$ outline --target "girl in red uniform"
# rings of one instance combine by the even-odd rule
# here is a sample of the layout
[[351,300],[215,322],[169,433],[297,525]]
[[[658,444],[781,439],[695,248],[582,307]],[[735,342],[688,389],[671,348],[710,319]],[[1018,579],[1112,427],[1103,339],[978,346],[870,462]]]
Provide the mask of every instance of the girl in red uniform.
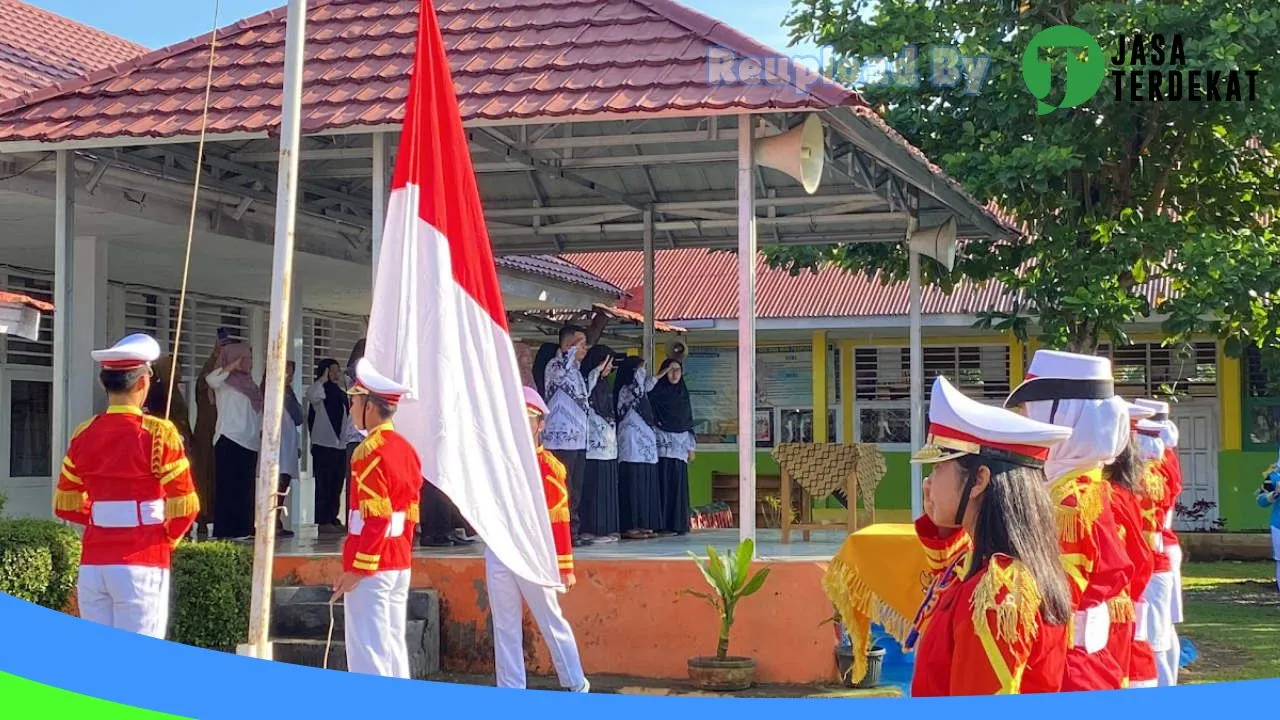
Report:
[[[1108,603],[1111,622],[1107,649],[1124,671],[1123,686],[1128,687],[1133,680],[1135,664],[1142,665],[1144,658],[1134,658],[1144,648],[1149,654],[1149,647],[1135,643],[1136,613],[1154,568],[1154,556],[1143,529],[1141,500],[1145,493],[1143,482],[1147,466],[1140,458],[1136,441],[1131,438],[1130,443],[1114,462],[1104,467],[1104,476],[1108,481],[1112,507],[1120,537],[1134,569],[1128,588]],[[1130,406],[1130,418],[1142,418],[1145,413],[1136,406]]]
[[924,515],[915,522],[936,574],[916,625],[919,636],[911,695],[916,697],[1056,692],[1061,686],[1067,654],[1066,622],[1071,618],[1070,594],[1058,555],[1053,511],[1041,468],[1050,448],[1070,436],[1071,429],[1042,423],[968,399],[941,377],[934,382],[930,400],[930,432],[927,444],[912,461],[934,465],[924,485]]

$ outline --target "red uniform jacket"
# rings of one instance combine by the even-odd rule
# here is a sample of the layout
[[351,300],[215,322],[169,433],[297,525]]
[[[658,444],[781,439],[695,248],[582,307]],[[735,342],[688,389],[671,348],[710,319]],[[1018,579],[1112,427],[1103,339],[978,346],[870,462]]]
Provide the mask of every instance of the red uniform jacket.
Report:
[[1129,490],[1109,483],[1113,513],[1116,519],[1118,532],[1128,557],[1133,564],[1133,571],[1128,588],[1108,603],[1111,620],[1110,635],[1107,647],[1124,673],[1123,684],[1127,686],[1131,673],[1135,625],[1135,599],[1140,601],[1151,576],[1154,562],[1151,549],[1144,534],[1138,498]]
[[[1137,498],[1142,533],[1153,558],[1152,574],[1171,572],[1170,560],[1164,549],[1165,536],[1164,531],[1165,526],[1168,489],[1165,475],[1159,471],[1160,462],[1147,463],[1143,483],[1143,494]],[[1158,678],[1156,657],[1147,641],[1135,641],[1129,668],[1130,682],[1150,683]],[[1145,583],[1141,589],[1145,593]]]
[[[105,413],[92,418],[75,429],[62,464],[54,498],[55,515],[64,520],[84,526],[81,565],[124,565],[169,568],[171,551],[191,527],[200,509],[182,439],[174,425],[166,420],[144,414],[134,406],[111,406]],[[102,505],[95,525],[94,503],[110,503],[117,518],[127,503],[144,504],[157,510],[143,520],[147,512],[136,505],[132,510],[133,527],[122,527],[106,518],[107,504]]]
[[563,464],[544,448],[538,446],[537,453],[550,519],[558,566],[561,573],[568,573],[574,570],[571,538],[569,496],[566,483],[567,471]]
[[[1184,486],[1179,456],[1175,448],[1166,447],[1160,466],[1160,471],[1166,481],[1165,492],[1166,496],[1163,510],[1166,515],[1175,510],[1177,504]],[[1172,520],[1167,520],[1163,525],[1164,542],[1165,546],[1178,545],[1178,538]]]
[[[1109,484],[1101,477],[1101,469],[1097,468],[1080,475],[1069,475],[1050,483],[1050,494],[1054,507],[1062,558],[1072,596],[1073,608],[1081,612],[1107,603],[1128,589],[1133,567],[1120,538],[1110,499]],[[1075,638],[1073,627],[1068,632],[1069,645],[1066,674],[1062,686],[1063,691],[1121,689],[1126,671],[1106,648],[1090,654],[1083,648],[1083,638]]]
[[949,560],[939,571],[933,589],[937,591],[918,644],[911,693],[912,697],[1012,694],[1059,691],[1063,679],[1066,655],[1066,627],[1043,624],[1039,611],[1040,596],[1033,577],[1022,563],[1006,555],[996,555],[965,580],[966,570],[954,570],[965,562],[972,545],[963,531],[944,538],[927,516],[916,520],[917,533],[925,547],[931,569],[946,556]]
[[345,571],[370,576],[376,572],[410,569],[414,528],[419,521],[419,500],[423,479],[420,458],[408,441],[393,430],[392,423],[388,422],[373,429],[353,453],[348,497],[353,499],[348,528],[349,532],[343,547],[343,566]]

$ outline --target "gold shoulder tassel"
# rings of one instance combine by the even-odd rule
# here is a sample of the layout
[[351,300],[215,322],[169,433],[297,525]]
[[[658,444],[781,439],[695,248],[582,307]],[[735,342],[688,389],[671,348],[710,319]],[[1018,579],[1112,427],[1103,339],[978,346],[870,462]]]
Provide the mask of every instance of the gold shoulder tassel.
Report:
[[986,622],[986,613],[993,610],[996,615],[996,635],[998,639],[1008,640],[1033,638],[1038,630],[1037,616],[1041,603],[1041,596],[1033,576],[1027,567],[1019,561],[1008,558],[992,558],[984,575],[975,589],[971,601],[974,625]]

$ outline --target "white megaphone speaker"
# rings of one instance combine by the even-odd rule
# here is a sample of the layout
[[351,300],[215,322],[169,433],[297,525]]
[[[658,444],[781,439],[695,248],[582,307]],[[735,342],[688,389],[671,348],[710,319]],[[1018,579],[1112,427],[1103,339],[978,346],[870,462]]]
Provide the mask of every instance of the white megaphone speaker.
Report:
[[816,114],[809,114],[804,123],[789,131],[756,141],[754,146],[755,158],[759,164],[778,170],[792,177],[801,183],[807,193],[813,194],[819,187],[825,161],[825,138],[822,123]]
[[910,249],[921,254],[935,259],[949,271],[953,269],[957,249],[956,226],[955,217],[951,216],[945,222],[938,226],[930,228],[920,229],[913,233],[909,242]]

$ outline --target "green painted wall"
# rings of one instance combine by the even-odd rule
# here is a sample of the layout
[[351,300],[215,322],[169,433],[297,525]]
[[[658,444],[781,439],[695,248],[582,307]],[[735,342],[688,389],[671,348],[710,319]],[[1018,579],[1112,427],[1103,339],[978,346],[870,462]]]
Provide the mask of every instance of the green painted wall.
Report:
[[[910,481],[909,454],[902,452],[885,453],[886,475],[877,489],[876,506],[883,509],[910,509]],[[708,504],[711,500],[711,476],[713,472],[736,474],[738,467],[737,453],[731,452],[699,452],[690,466],[690,499],[694,506]],[[779,470],[776,462],[768,452],[756,452],[757,474],[768,475],[778,474]],[[828,506],[840,505],[833,499],[829,499]]]
[[1269,510],[1257,506],[1255,494],[1262,480],[1262,473],[1277,459],[1274,452],[1223,451],[1218,453],[1219,491],[1219,517],[1226,519],[1226,528],[1230,531],[1265,531],[1269,526]]

